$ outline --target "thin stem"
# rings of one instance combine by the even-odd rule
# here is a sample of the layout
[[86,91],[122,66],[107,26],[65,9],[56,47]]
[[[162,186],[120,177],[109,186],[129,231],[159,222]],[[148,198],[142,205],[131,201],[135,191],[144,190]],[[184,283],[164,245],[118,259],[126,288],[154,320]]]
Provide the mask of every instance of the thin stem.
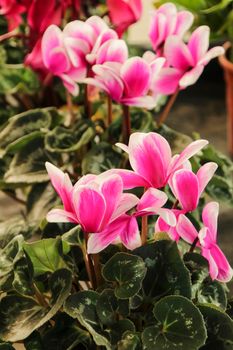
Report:
[[93,254],[92,257],[94,264],[94,268],[96,280],[97,287],[101,285],[102,283],[102,277],[101,270],[100,259],[99,254]]
[[[145,245],[147,241],[148,227],[148,216],[143,216],[142,218],[141,225],[142,223],[142,228],[141,235],[142,245]],[[146,192],[146,188],[144,188],[144,193]]]
[[179,89],[177,89],[173,95],[172,94],[168,102],[162,112],[159,118],[158,125],[159,128],[166,120],[172,107],[174,104],[179,93]]
[[189,253],[192,253],[194,250],[198,242],[198,237],[196,237],[193,242],[190,248]]
[[39,290],[35,284],[34,282],[33,284],[33,288],[37,299],[40,305],[44,307],[48,307],[49,305],[45,299],[43,295]]
[[74,123],[75,119],[75,115],[73,109],[72,97],[70,93],[67,90],[66,92],[66,99],[67,107],[69,112],[70,118],[70,125],[72,125]]
[[124,143],[128,143],[131,132],[131,126],[130,111],[129,106],[123,105],[123,124],[122,122],[123,139]]
[[85,108],[85,113],[87,118],[90,119],[91,115],[91,107],[88,94],[88,85],[86,84],[84,88],[84,96],[85,104],[84,102]]
[[178,207],[179,201],[177,198],[172,207],[172,209],[176,209]]
[[94,290],[96,287],[96,282],[94,270],[92,262],[90,257],[87,252],[87,246],[88,236],[89,235],[85,234],[85,244],[82,246],[83,256],[89,280],[90,280],[91,286]]
[[3,190],[4,194],[5,194],[17,202],[21,204],[26,205],[26,201],[23,200],[19,198],[14,194],[13,193],[6,190]]
[[110,96],[107,96],[107,125],[109,126],[112,122],[112,101]]

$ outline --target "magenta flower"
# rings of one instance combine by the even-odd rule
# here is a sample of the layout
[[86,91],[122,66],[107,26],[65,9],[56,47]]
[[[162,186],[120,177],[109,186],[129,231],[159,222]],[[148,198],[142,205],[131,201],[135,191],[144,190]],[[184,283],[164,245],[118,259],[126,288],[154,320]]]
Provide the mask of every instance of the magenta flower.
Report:
[[92,78],[88,78],[84,81],[103,90],[115,101],[122,104],[131,106],[132,105],[140,107],[144,107],[150,109],[155,107],[156,102],[154,98],[148,95],[151,79],[151,65],[142,58],[138,57],[131,57],[122,64],[112,63],[108,63],[101,65],[97,65],[93,66],[93,71],[96,75]]
[[107,24],[100,18],[96,16],[92,16],[85,22],[78,20],[68,23],[62,32],[56,25],[50,26],[45,32],[42,41],[42,54],[44,63],[48,70],[61,78],[68,91],[74,95],[77,95],[79,91],[77,82],[82,82],[84,78],[91,74],[91,66],[96,63],[101,64],[105,62],[124,62],[128,56],[128,49],[124,41],[118,39],[116,32],[108,28]]
[[19,3],[19,1],[15,0],[0,0],[0,15],[4,15],[6,18],[8,22],[8,30],[11,31],[13,30],[21,24],[22,20],[22,19],[21,15],[26,11],[26,7],[23,1]]
[[169,67],[163,68],[160,73],[154,87],[154,93],[160,93],[165,95],[174,93],[178,89],[183,89],[195,83],[203,72],[204,68],[209,62],[212,59],[224,53],[223,47],[217,46],[209,50],[208,51],[209,43],[209,35],[210,31],[208,26],[199,26],[192,34],[187,45],[183,41],[178,35],[172,35],[166,39],[164,50],[164,56]]
[[111,0],[107,0],[107,4],[111,21],[114,25],[115,29],[119,35],[120,36],[126,31],[129,26],[137,21],[138,21],[141,16],[142,12],[142,0],[117,0],[119,1]]
[[[175,197],[179,202],[181,209],[171,209],[177,220],[181,214],[185,214],[194,210],[197,208],[201,194],[202,194],[205,188],[213,176],[217,168],[217,163],[210,162],[203,165],[198,171],[196,175],[189,169],[181,169],[175,172],[170,178],[169,183],[171,189]],[[168,233],[171,238],[177,242],[180,238],[179,234],[177,231],[176,227],[170,226],[166,223],[160,215],[155,225],[155,232],[163,231]]]
[[172,174],[183,166],[187,160],[201,150],[204,146],[208,144],[208,141],[204,140],[198,140],[191,143],[178,155],[172,157],[171,149],[165,138],[155,132],[145,133],[137,132],[130,135],[129,146],[119,143],[116,145],[129,154],[129,161],[133,171],[120,169],[115,170],[122,178],[125,189],[128,189],[142,186],[146,188],[152,187],[157,188],[162,188],[167,184]]
[[170,3],[166,3],[158,8],[153,14],[149,35],[152,45],[153,49],[155,50],[157,55],[161,56],[163,53],[163,47],[165,42],[168,37],[172,35],[176,35],[181,38],[182,38],[192,25],[194,17],[191,12],[187,11],[182,11],[178,12],[174,4]]
[[202,214],[202,218],[204,226],[198,233],[196,229],[189,219],[184,215],[180,215],[177,226],[177,230],[182,238],[191,245],[198,237],[198,245],[201,249],[201,253],[208,261],[209,265],[209,269],[210,275],[213,280],[216,279],[222,282],[226,282],[230,281],[233,275],[233,272],[231,268],[227,259],[219,247],[217,243],[217,221],[219,209],[219,206],[217,202],[209,202],[204,208]]

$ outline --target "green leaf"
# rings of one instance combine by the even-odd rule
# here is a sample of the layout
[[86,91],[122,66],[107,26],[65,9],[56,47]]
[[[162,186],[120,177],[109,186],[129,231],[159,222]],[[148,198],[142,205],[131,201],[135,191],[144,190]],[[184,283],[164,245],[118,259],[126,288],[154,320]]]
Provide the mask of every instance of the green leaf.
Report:
[[124,253],[117,253],[107,262],[103,268],[102,273],[105,280],[116,283],[115,292],[116,297],[122,299],[127,299],[137,294],[141,287],[144,278],[146,274],[146,269],[144,261],[139,257],[130,254]]
[[[22,257],[23,253],[22,247],[24,239],[22,235],[19,235],[15,237],[2,249],[0,249],[0,289],[1,291],[6,290],[11,288],[11,285],[13,277],[14,264]],[[8,282],[10,278],[10,282],[8,286],[8,283]]]
[[6,341],[16,342],[27,338],[34,330],[38,329],[55,315],[61,307],[68,296],[70,292],[72,281],[72,275],[70,271],[66,269],[62,269],[56,271],[51,277],[49,281],[49,285],[52,295],[49,306],[45,307],[37,303],[33,298],[24,296],[14,295],[9,295],[2,298],[0,302],[0,338]]
[[217,281],[212,281],[209,279],[203,283],[197,294],[197,299],[199,303],[208,303],[216,306],[220,308],[225,311],[227,306],[227,298],[226,293],[224,287],[224,285]]
[[228,6],[233,2],[233,0],[223,0],[219,2],[219,3],[204,10],[202,10],[203,13],[208,14],[209,14],[220,11],[224,9]]
[[134,254],[140,256],[144,261],[147,268],[147,272],[143,282],[143,290],[147,297],[153,298],[171,294],[182,295],[191,299],[191,284],[190,275],[181,258],[176,243],[170,240],[161,240],[153,243],[142,246],[133,251]]
[[40,109],[30,110],[15,116],[11,117],[8,121],[2,128],[0,132],[0,155],[3,155],[7,152],[14,152],[19,150],[27,145],[31,141],[44,133],[45,130],[48,130],[52,122],[51,109],[45,108],[47,109]]
[[124,317],[128,315],[129,311],[129,304],[127,300],[123,300],[117,299],[115,295],[113,290],[109,289],[105,289],[101,294],[98,300],[97,299],[96,310],[99,318],[102,324],[107,325],[111,325],[115,323],[119,317],[119,315]]
[[66,242],[67,243],[71,246],[83,246],[84,238],[84,234],[80,225],[78,225],[76,226],[67,232],[62,235],[62,241]]
[[12,285],[16,292],[20,293],[19,294],[31,296],[34,295],[34,291],[32,287],[33,281],[32,282],[33,269],[30,263],[27,259],[23,257],[14,264],[14,281],[13,279]]
[[[52,328],[48,329],[43,338],[43,343],[46,344],[46,349],[53,350],[66,350],[79,349],[78,345],[83,349],[82,345],[87,349],[96,349],[93,346],[93,342],[89,333],[78,326],[75,320],[74,320],[65,313],[62,313],[57,315],[55,324]],[[34,349],[28,346],[27,350],[32,350]]]
[[89,152],[85,155],[82,161],[82,173],[84,174],[91,173],[95,174],[99,174],[104,171],[113,168],[119,168],[122,158],[122,157],[118,152],[114,151],[113,146],[107,143],[103,142],[102,142],[97,145],[93,146]]
[[141,345],[140,336],[139,334],[128,331],[126,331],[123,335],[122,339],[118,342],[117,347],[118,350],[139,350],[141,349]]
[[65,263],[62,256],[62,243],[60,238],[53,239],[52,237],[47,239],[43,239],[35,242],[29,243],[24,243],[24,249],[31,261],[33,266],[34,276],[38,276],[43,274],[47,272],[51,273],[61,268],[66,267]]
[[167,296],[155,304],[153,311],[156,321],[155,325],[148,327],[144,330],[142,335],[143,349],[146,350],[175,350],[173,349],[182,350],[197,350],[205,343],[206,337],[206,331],[202,315],[192,302],[186,298],[181,296]]
[[24,340],[24,346],[26,350],[46,350],[42,342],[41,336],[39,332],[38,331],[34,331],[31,335]]
[[209,183],[206,189],[206,191],[210,197],[211,197],[215,200],[219,201],[224,202],[229,205],[233,206],[233,187],[232,182],[229,177],[230,176],[229,174],[226,178],[216,175],[215,174]]
[[1,342],[0,340],[0,350],[15,350],[15,348],[9,343]]
[[16,215],[10,219],[3,222],[0,222],[0,248],[4,248],[13,238],[19,235],[23,235],[25,238],[29,238],[34,232],[34,225],[31,223],[25,222],[25,219],[21,216],[23,215]]
[[199,305],[199,308],[204,318],[207,330],[208,337],[205,345],[200,350],[229,350],[233,349],[233,322],[231,318],[225,313],[216,307],[207,304],[205,305]]
[[45,145],[47,149],[51,152],[71,152],[78,151],[82,147],[92,140],[95,135],[94,129],[90,121],[88,122],[81,121],[72,129],[68,129],[64,127],[58,126],[48,133],[45,138]]
[[172,150],[173,155],[174,154],[177,154],[181,152],[186,146],[192,142],[192,140],[189,136],[176,131],[164,124],[160,127],[161,128],[154,130],[157,132],[164,137],[165,137],[169,144]]
[[105,346],[107,349],[112,350],[111,345],[107,337],[103,333],[99,319],[96,310],[96,305],[99,298],[99,294],[93,291],[89,290],[90,291],[82,291],[72,295],[67,299],[64,305],[64,309],[67,314],[74,318],[77,318],[81,325],[87,329],[91,334],[95,342],[99,346]]

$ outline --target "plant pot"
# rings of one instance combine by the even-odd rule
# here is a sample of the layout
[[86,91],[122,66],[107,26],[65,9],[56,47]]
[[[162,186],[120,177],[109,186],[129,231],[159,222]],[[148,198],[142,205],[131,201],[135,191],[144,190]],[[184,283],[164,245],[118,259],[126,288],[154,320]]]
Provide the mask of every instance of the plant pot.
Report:
[[219,61],[224,71],[225,80],[226,84],[226,96],[227,116],[227,140],[229,153],[233,156],[233,62],[230,61],[227,57],[227,52],[231,46],[231,42],[227,42],[222,46],[226,49],[225,54],[219,57]]

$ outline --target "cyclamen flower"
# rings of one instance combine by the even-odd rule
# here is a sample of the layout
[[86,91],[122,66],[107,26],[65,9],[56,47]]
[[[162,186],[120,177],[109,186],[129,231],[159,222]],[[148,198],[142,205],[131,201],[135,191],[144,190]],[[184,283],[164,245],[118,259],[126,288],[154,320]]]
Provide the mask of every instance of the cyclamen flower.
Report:
[[152,187],[157,188],[161,188],[165,186],[173,173],[183,167],[187,160],[200,151],[204,146],[208,144],[208,141],[204,140],[198,140],[191,143],[178,155],[172,156],[171,149],[166,139],[157,133],[153,132],[147,133],[138,132],[131,134],[128,146],[118,142],[116,145],[129,154],[129,161],[133,171],[129,170],[114,169],[122,178],[125,190],[126,189],[142,186],[146,188]]
[[118,39],[116,32],[108,28],[107,24],[100,18],[96,16],[92,16],[85,22],[78,20],[68,23],[62,32],[57,26],[50,26],[46,31],[42,40],[42,54],[44,63],[48,70],[62,79],[65,86],[73,95],[78,95],[78,86],[75,82],[81,82],[88,74],[91,68],[95,63],[102,64],[105,62],[124,62],[128,56],[128,50],[124,41]]
[[153,14],[149,35],[153,48],[159,56],[163,55],[163,47],[165,42],[168,37],[172,35],[176,35],[181,38],[182,38],[192,25],[194,17],[192,13],[188,11],[182,11],[178,12],[174,4],[170,3],[166,3],[158,8]]
[[147,63],[143,58],[137,57],[130,58],[122,64],[112,63],[108,63],[93,66],[93,71],[96,75],[92,78],[88,78],[84,81],[103,90],[115,101],[122,104],[132,106],[130,105],[151,109],[155,107],[156,103],[154,97],[148,95],[150,87],[152,72],[152,64]]
[[114,0],[107,0],[107,5],[109,12],[110,19],[114,26],[117,33],[121,36],[129,26],[137,21],[138,21],[141,16],[142,12],[142,0],[120,0],[116,1]]
[[180,215],[177,226],[177,230],[182,238],[191,245],[198,237],[198,245],[201,249],[201,254],[208,260],[210,276],[214,280],[216,279],[222,282],[229,282],[233,276],[233,272],[227,259],[222,251],[219,247],[217,243],[217,222],[219,210],[219,206],[217,202],[209,202],[204,208],[202,214],[202,218],[204,226],[198,233],[196,229],[189,219],[184,215]]
[[8,22],[8,30],[11,31],[18,27],[18,25],[20,25],[22,21],[22,19],[21,15],[26,11],[26,7],[24,3],[25,2],[20,3],[16,0],[0,0],[0,15],[4,15],[6,18]]
[[[217,163],[210,162],[205,164],[198,170],[197,174],[194,174],[191,169],[181,169],[175,172],[171,177],[169,183],[171,189],[175,197],[178,201],[182,209],[170,209],[175,214],[177,221],[181,214],[185,214],[194,210],[197,208],[199,200],[205,188],[213,176],[217,168]],[[155,232],[164,231],[168,233],[171,238],[177,242],[180,238],[179,234],[177,231],[176,227],[169,226],[163,219],[162,217],[159,217],[155,225]]]
[[209,43],[209,38],[210,30],[208,26],[199,26],[192,34],[187,45],[183,41],[178,35],[172,35],[167,38],[164,48],[164,56],[166,59],[166,64],[170,66],[162,69],[154,85],[154,93],[160,93],[165,95],[174,93],[178,89],[183,89],[195,83],[203,72],[204,68],[209,62],[212,59],[224,53],[223,47],[219,46],[214,47],[208,51]]

